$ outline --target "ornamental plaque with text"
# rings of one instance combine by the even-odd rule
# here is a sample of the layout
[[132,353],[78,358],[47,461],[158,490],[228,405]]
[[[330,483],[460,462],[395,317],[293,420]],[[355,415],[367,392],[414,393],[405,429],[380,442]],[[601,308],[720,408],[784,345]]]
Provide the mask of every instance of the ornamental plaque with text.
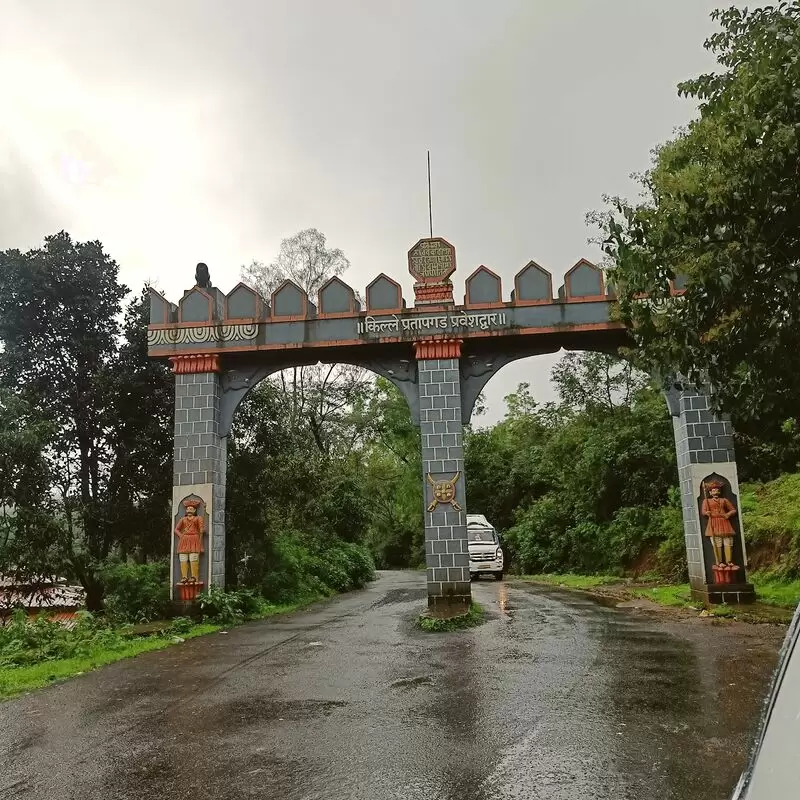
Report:
[[455,247],[442,238],[423,239],[416,243],[408,252],[409,273],[419,282],[424,283],[437,283],[445,281],[456,269]]

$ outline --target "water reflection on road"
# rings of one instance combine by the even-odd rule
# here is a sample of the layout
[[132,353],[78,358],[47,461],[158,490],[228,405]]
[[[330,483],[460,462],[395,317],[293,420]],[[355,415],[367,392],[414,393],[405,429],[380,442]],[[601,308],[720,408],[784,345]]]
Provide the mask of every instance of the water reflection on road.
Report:
[[[365,592],[350,594],[312,611],[251,625],[129,661],[0,706],[0,761],[11,766],[0,778],[0,797],[146,798],[155,796],[319,800],[449,800],[646,798],[650,800],[724,800],[735,783],[782,631],[741,625],[706,626],[705,621],[682,621],[600,606],[578,595],[503,582],[477,581],[473,592],[492,617],[484,626],[453,634],[425,634],[412,623],[424,604],[424,574],[387,572]],[[37,737],[26,736],[35,721]]]

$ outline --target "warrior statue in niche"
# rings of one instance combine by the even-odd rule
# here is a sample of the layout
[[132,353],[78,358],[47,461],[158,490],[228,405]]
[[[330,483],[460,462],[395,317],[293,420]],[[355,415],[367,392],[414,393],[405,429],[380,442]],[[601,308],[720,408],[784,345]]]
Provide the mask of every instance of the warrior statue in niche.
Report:
[[182,502],[185,509],[185,515],[179,519],[175,529],[175,534],[178,538],[177,552],[179,558],[181,578],[180,583],[185,584],[199,582],[200,553],[204,552],[203,542],[204,530],[204,520],[202,516],[197,514],[197,509],[202,501],[194,499],[187,499]]
[[723,484],[717,481],[703,482],[703,499],[701,507],[701,514],[708,519],[704,535],[710,538],[716,564],[722,566],[735,566],[733,560],[733,538],[735,534],[735,530],[730,520],[737,512],[735,506],[726,498],[722,496]]

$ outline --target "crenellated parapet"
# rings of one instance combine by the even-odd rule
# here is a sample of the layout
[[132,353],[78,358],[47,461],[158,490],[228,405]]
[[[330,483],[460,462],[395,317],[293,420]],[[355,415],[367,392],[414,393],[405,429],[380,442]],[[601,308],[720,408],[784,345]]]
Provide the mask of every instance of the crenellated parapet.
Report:
[[619,344],[624,340],[624,329],[613,313],[616,298],[606,284],[603,270],[583,258],[566,271],[563,283],[554,292],[552,274],[533,260],[526,264],[515,274],[510,292],[506,294],[501,277],[488,266],[480,265],[463,281],[462,304],[455,304],[452,277],[455,266],[455,249],[445,240],[440,238],[420,241],[409,251],[409,270],[415,279],[413,303],[405,301],[401,284],[383,272],[365,287],[363,309],[357,292],[338,276],[327,281],[313,298],[292,281],[286,280],[266,298],[245,283],[239,283],[226,294],[209,284],[188,289],[176,305],[152,289],[148,343],[150,355],[157,357],[189,352],[239,352],[293,348],[349,347],[380,342],[407,342],[438,337],[463,339],[467,352],[478,340],[494,337],[512,338],[531,333],[559,335],[604,330],[614,331]]

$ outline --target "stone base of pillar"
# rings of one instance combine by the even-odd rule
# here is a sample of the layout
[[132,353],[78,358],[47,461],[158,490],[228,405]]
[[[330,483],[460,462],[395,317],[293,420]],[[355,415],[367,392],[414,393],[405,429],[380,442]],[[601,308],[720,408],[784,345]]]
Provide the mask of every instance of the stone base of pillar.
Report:
[[692,599],[708,604],[747,604],[756,601],[754,586],[749,583],[721,583],[719,584],[706,584],[699,587],[692,587],[691,592]]
[[442,618],[461,615],[468,611],[472,603],[471,586],[468,582],[464,584],[460,583],[443,584],[444,590],[442,594],[428,594],[428,607],[430,615]]

